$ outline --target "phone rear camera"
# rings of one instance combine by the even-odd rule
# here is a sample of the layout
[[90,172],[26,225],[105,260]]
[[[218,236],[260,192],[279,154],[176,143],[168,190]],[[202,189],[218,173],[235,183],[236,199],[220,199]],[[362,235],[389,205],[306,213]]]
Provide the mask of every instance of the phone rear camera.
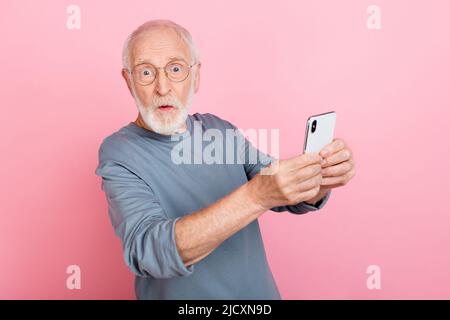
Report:
[[314,133],[316,129],[317,123],[317,122],[315,119],[312,123],[312,125],[311,132]]

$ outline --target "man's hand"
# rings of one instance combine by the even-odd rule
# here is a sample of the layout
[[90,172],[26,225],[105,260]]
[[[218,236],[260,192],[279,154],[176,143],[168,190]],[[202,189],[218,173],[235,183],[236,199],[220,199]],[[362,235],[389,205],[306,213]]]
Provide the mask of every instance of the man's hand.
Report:
[[266,169],[263,174],[260,173],[249,181],[250,193],[255,203],[259,204],[261,208],[267,210],[277,206],[294,205],[314,197],[318,194],[322,180],[321,169],[321,165],[322,157],[317,153],[308,153],[284,160],[277,160]]
[[322,180],[320,190],[316,196],[306,201],[308,204],[314,204],[325,196],[330,189],[340,187],[345,185],[355,176],[355,165],[351,151],[343,140],[339,139],[334,139],[333,142],[325,146],[319,153],[323,159],[321,163],[322,171],[321,170]]

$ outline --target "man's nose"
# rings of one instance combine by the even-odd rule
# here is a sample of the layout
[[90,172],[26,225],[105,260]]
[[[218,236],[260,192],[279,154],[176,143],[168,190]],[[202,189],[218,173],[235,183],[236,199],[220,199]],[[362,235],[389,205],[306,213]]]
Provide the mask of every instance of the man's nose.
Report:
[[169,79],[167,78],[165,73],[164,70],[159,70],[159,72],[157,72],[157,78],[154,80],[157,82],[156,85],[156,89],[159,95],[163,96],[168,94],[170,92],[170,88]]

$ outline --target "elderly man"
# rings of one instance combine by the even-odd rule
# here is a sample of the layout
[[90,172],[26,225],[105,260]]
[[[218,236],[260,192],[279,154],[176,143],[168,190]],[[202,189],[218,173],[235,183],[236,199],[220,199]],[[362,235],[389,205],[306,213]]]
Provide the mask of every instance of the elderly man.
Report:
[[[135,275],[135,291],[138,299],[280,299],[280,295],[268,265],[257,219],[268,210],[300,214],[321,209],[329,197],[332,188],[343,186],[353,177],[355,170],[351,151],[342,140],[336,139],[320,152],[299,155],[290,159],[279,160],[259,151],[240,133],[234,136],[236,154],[246,154],[256,150],[258,157],[256,162],[245,161],[237,163],[177,163],[173,161],[173,148],[182,141],[189,141],[211,129],[222,132],[237,128],[229,122],[211,114],[189,114],[193,96],[199,89],[201,65],[195,45],[188,31],[179,25],[167,20],[153,20],[142,25],[127,38],[123,51],[123,76],[138,108],[138,118],[103,140],[99,152],[99,164],[95,173],[102,177],[102,186],[108,202],[110,218],[116,233],[122,241],[125,262]],[[195,131],[194,123],[201,124]]]

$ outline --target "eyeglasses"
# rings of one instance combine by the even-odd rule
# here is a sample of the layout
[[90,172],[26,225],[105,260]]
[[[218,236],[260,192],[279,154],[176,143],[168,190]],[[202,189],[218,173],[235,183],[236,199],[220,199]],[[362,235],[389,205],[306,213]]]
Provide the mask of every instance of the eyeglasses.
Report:
[[163,67],[156,67],[149,63],[144,63],[137,65],[131,71],[127,71],[132,74],[138,84],[144,86],[152,84],[156,78],[157,73],[159,69],[163,69],[167,78],[171,81],[176,82],[181,82],[185,80],[189,75],[191,68],[196,65],[201,63],[197,62],[193,64],[189,64],[183,60],[176,60],[170,62]]

